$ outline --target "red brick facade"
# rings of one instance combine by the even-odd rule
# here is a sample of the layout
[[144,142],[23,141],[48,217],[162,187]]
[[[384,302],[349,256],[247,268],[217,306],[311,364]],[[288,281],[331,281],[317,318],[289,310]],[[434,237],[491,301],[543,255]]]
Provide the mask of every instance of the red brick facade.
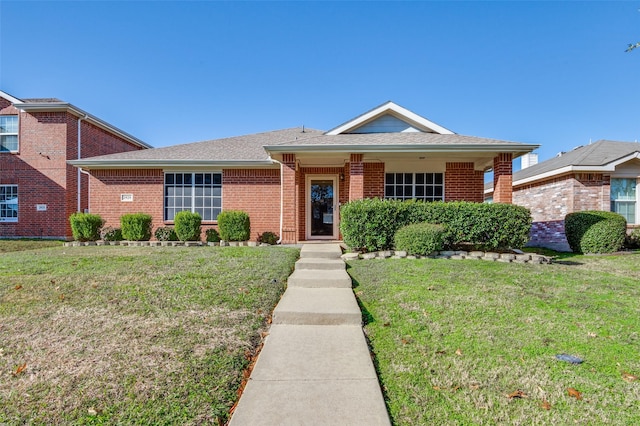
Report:
[[[71,232],[68,219],[69,215],[77,211],[77,192],[78,173],[77,169],[66,164],[67,160],[77,159],[78,117],[67,111],[22,113],[7,100],[0,97],[0,115],[17,115],[19,119],[19,151],[15,153],[4,152],[0,153],[0,185],[18,185],[18,222],[0,222],[0,237],[33,237],[70,238]],[[81,156],[85,157],[141,149],[119,136],[113,134],[86,121],[81,121]],[[88,209],[88,176],[81,175],[81,209]],[[46,205],[46,211],[37,211],[36,205]]]
[[446,165],[446,170],[444,178],[445,186],[445,201],[460,201],[483,202],[484,178],[484,173],[481,171],[475,171],[473,162],[448,162]]
[[[307,185],[309,176],[324,176],[334,178],[338,184],[338,200],[341,205],[355,198],[352,192],[359,194],[359,198],[384,197],[385,166],[383,162],[363,162],[361,155],[352,155],[353,164],[347,163],[342,167],[305,167],[299,165],[296,155],[292,153],[283,155],[282,168],[282,178],[280,169],[226,169],[222,171],[222,210],[243,210],[250,215],[252,231],[251,239],[255,240],[259,234],[268,231],[280,234],[280,215],[282,203],[282,241],[287,244],[307,240]],[[91,210],[103,216],[107,221],[107,225],[118,226],[120,216],[126,213],[143,212],[153,215],[154,228],[171,225],[163,221],[163,202],[164,198],[163,179],[164,173],[161,169],[139,170],[98,170],[93,170],[90,184],[91,198]],[[445,201],[456,201],[460,200],[482,202],[483,184],[483,172],[475,170],[473,163],[452,163],[447,163],[445,177]],[[121,201],[121,194],[131,194],[134,200],[130,202]],[[218,225],[204,222],[203,229]]]
[[224,170],[222,182],[222,205],[224,210],[242,210],[249,214],[251,225],[251,239],[255,241],[259,234],[269,231],[279,235],[280,231],[280,169],[238,169],[236,170]]
[[601,173],[572,173],[531,184],[516,186],[513,191],[513,203],[530,209],[533,221],[530,238],[530,244],[568,250],[568,245],[564,231],[564,218],[567,214],[578,211],[594,210],[610,211],[610,177]]

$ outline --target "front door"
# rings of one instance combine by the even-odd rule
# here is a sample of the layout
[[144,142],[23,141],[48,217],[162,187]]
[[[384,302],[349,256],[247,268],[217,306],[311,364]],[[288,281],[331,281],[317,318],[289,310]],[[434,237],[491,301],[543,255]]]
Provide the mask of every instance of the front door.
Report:
[[307,239],[337,239],[338,206],[337,181],[336,177],[332,176],[310,176],[307,180]]

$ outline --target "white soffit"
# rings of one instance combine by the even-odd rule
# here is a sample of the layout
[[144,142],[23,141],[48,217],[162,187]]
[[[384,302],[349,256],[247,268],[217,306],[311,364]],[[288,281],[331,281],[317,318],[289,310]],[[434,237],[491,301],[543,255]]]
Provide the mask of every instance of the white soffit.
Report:
[[415,124],[419,127],[440,134],[453,134],[455,133],[426,119],[398,105],[393,102],[389,101],[327,132],[326,135],[336,135],[351,132],[361,126],[386,114],[390,114],[410,124]]

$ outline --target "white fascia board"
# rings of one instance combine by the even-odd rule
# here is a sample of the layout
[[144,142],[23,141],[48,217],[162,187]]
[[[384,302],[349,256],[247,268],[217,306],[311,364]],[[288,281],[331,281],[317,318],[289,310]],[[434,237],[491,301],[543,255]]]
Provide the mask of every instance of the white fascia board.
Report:
[[179,167],[223,167],[227,168],[236,167],[256,167],[260,168],[277,165],[275,161],[266,160],[260,161],[243,160],[223,161],[187,160],[100,160],[83,159],[79,160],[68,160],[67,164],[89,170],[94,169],[121,169]]
[[7,100],[13,104],[17,107],[15,104],[23,104],[23,101],[17,98],[16,98],[5,92],[0,90],[0,97],[1,97]]
[[534,182],[539,180],[543,180],[558,175],[560,175],[572,172],[615,172],[617,166],[634,159],[640,159],[640,152],[636,152],[601,166],[567,166],[544,173],[513,182],[513,186],[521,185]]
[[517,145],[519,146],[497,144],[485,145],[466,144],[464,145],[298,145],[296,146],[292,145],[264,146],[263,148],[268,152],[288,153],[303,152],[314,152],[325,153],[340,152],[363,153],[390,152],[496,152],[519,153],[529,152],[539,147],[539,145]]
[[363,124],[372,119],[382,115],[387,112],[392,111],[400,119],[404,118],[414,122],[422,126],[430,129],[440,134],[453,134],[455,133],[426,119],[390,101],[339,126],[328,131],[325,135],[336,135],[344,133]]
[[107,131],[115,134],[138,146],[145,148],[153,148],[153,147],[128,133],[116,127],[81,109],[76,107],[72,104],[60,102],[61,103],[23,103],[15,106],[18,108],[27,112],[69,112],[78,117],[86,117],[86,121],[90,122],[95,125]]

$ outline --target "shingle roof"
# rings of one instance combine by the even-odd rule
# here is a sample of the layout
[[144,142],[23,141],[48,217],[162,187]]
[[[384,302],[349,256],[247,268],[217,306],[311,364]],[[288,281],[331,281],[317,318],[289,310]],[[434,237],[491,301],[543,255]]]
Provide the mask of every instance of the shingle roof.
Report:
[[[297,128],[290,128],[281,130],[234,137],[190,143],[152,149],[119,153],[90,158],[89,161],[96,163],[118,161],[126,162],[165,161],[248,161],[267,161],[269,157],[262,145],[284,143],[288,141],[301,141],[323,134],[320,130]],[[84,164],[88,159],[76,161]]]
[[31,98],[27,99],[22,99],[23,102],[28,103],[63,103],[65,102],[61,100],[56,98]]
[[522,148],[528,146],[527,144],[477,137],[454,134],[443,134],[416,132],[407,132],[405,133],[377,133],[355,134],[324,135],[299,141],[292,140],[283,142],[279,144],[266,144],[268,148],[278,146],[296,147],[301,146],[365,146],[388,145],[429,145],[440,146],[471,145],[483,146],[496,145],[510,145],[516,148]]
[[513,178],[514,183],[518,181],[531,178],[568,167],[573,166],[587,167],[592,166],[596,168],[604,166],[610,163],[640,151],[640,143],[603,140],[577,148],[573,150],[514,173]]

